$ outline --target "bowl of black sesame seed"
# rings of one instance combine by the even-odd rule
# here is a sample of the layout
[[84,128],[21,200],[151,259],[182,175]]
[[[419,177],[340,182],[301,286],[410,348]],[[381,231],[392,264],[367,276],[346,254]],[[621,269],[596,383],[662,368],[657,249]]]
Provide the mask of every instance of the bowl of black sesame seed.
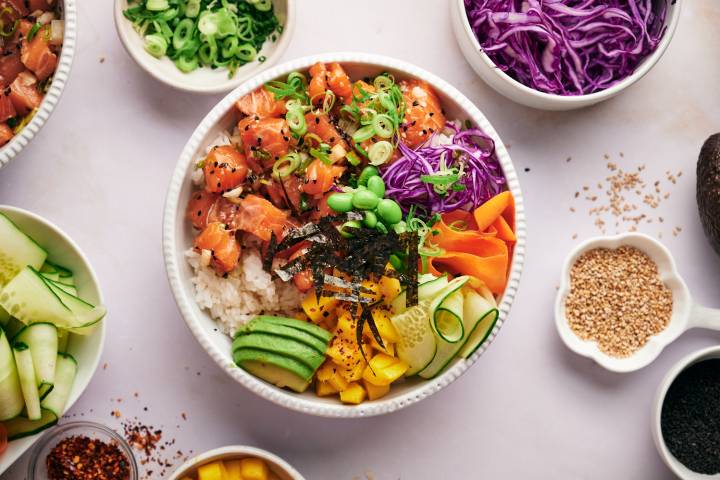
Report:
[[685,357],[672,367],[661,383],[655,399],[652,422],[652,431],[656,447],[663,461],[676,476],[684,480],[716,479],[720,477],[720,345],[697,351]]

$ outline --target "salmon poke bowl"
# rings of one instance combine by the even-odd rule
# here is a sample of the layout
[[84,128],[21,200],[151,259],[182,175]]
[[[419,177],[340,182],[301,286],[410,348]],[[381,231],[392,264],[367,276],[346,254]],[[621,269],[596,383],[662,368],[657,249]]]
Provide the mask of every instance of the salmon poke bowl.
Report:
[[198,341],[224,370],[249,389],[285,407],[322,416],[354,417],[387,413],[418,401],[449,384],[475,362],[494,339],[509,312],[522,270],[525,236],[523,202],[516,174],[503,143],[482,113],[459,92],[439,78],[409,64],[389,58],[362,54],[326,54],[292,61],[261,74],[229,94],[203,120],[184,149],[169,187],[164,220],[164,252],[169,281],[182,314]]
[[1,0],[0,5],[0,80],[2,91],[0,98],[0,168],[19,153],[32,139],[48,119],[58,102],[68,79],[75,48],[77,19],[75,0]]

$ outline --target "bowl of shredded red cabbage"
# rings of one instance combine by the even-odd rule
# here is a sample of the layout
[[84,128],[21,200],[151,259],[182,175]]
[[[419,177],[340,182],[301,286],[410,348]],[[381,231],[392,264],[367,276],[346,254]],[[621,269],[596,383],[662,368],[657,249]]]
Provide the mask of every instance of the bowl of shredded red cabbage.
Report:
[[675,0],[459,0],[465,19],[481,50],[493,64],[494,69],[536,92],[561,97],[576,97],[597,94],[611,89],[620,91],[631,77],[647,73],[641,67],[646,62],[654,64],[667,46],[666,37],[670,37],[678,14]]

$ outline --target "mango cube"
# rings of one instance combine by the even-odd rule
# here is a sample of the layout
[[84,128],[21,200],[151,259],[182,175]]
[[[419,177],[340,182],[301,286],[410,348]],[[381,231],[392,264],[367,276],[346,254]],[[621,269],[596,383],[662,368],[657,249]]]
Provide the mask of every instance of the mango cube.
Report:
[[340,391],[334,387],[330,382],[326,381],[318,380],[316,383],[316,394],[321,397],[333,395]]
[[344,390],[340,392],[340,398],[343,403],[358,404],[362,402],[366,398],[366,393],[362,386],[358,382],[353,382]]
[[388,341],[396,344],[400,339],[399,335],[391,321],[387,310],[383,308],[374,308],[372,311],[372,317],[380,335],[384,341]]
[[224,463],[221,461],[215,461],[210,463],[203,465],[198,468],[198,480],[226,480],[226,472]]
[[409,367],[405,362],[390,356],[383,353],[380,353],[371,359],[363,375],[363,379],[372,384],[378,386],[386,386],[403,376]]
[[227,475],[226,480],[243,480],[241,473],[241,460],[233,460],[231,461],[226,461],[225,464],[226,473]]
[[384,396],[390,391],[390,385],[380,386],[374,385],[363,379],[363,383],[364,387],[367,392],[369,400],[375,400]]
[[263,460],[255,458],[245,458],[240,461],[241,465],[241,474],[242,480],[268,480],[268,468]]
[[338,303],[338,299],[331,297],[323,297],[322,295],[318,301],[317,297],[313,288],[307,295],[302,303],[303,311],[312,322],[317,323],[332,316]]
[[338,370],[339,374],[348,382],[354,382],[358,381],[362,379],[363,373],[367,364],[362,360],[358,362],[357,361],[356,365],[348,367],[339,367]]
[[401,285],[399,280],[393,277],[383,276],[379,282],[379,290],[383,298],[384,305],[388,305],[401,293]]

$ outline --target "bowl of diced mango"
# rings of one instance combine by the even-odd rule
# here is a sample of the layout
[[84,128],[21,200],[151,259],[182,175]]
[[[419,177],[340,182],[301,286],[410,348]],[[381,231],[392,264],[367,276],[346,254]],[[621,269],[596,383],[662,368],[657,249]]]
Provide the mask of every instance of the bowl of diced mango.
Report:
[[209,451],[190,459],[178,468],[172,475],[169,480],[305,480],[303,476],[283,459],[267,451],[253,447],[243,446],[226,446]]

